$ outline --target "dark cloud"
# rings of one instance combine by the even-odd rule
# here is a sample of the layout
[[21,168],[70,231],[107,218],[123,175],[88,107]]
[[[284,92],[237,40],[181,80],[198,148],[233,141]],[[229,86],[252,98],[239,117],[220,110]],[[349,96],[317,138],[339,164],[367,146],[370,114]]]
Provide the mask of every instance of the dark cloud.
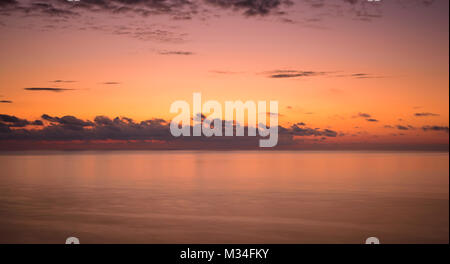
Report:
[[328,73],[324,72],[308,71],[286,70],[273,70],[275,71],[266,72],[270,78],[289,78],[306,77],[310,77],[324,75]]
[[420,117],[435,116],[439,116],[439,114],[432,113],[426,112],[422,112],[420,113],[416,113],[414,114],[416,117]]
[[76,16],[79,14],[67,8],[60,8],[50,3],[37,2],[33,2],[29,8],[26,12],[31,12],[29,11],[33,10],[33,12],[40,12],[43,14],[51,16],[64,17]]
[[449,127],[447,126],[424,126],[421,128],[425,131],[442,131],[448,133],[449,133]]
[[[370,22],[381,18],[384,10],[386,6],[377,1],[359,0],[335,0],[331,1],[323,0],[304,0],[295,2],[303,7],[302,8],[306,14],[299,18],[302,25],[310,28],[327,29],[329,28],[328,19],[334,17],[346,17],[358,21]],[[398,4],[398,2],[411,2],[409,1],[394,1],[394,3]]]
[[58,83],[73,83],[77,81],[65,80],[58,79],[56,80],[55,80],[49,82]]
[[102,30],[109,32],[113,34],[126,36],[134,38],[139,40],[146,41],[153,41],[175,43],[181,43],[185,41],[186,34],[182,33],[178,33],[164,29],[155,28],[154,26],[146,26],[142,25],[144,26],[132,27],[134,28],[126,27],[112,28],[106,27]]
[[53,88],[45,87],[32,87],[30,88],[24,88],[24,90],[31,91],[42,91],[57,92],[61,92],[65,91],[74,90],[74,89],[61,88],[57,88],[51,87]]
[[[210,142],[213,144],[220,144],[231,147],[238,147],[243,144],[253,147],[257,147],[259,138],[246,136],[242,137],[213,137],[213,139],[204,137],[184,137],[176,138],[171,135],[169,127],[170,123],[163,119],[156,118],[143,121],[137,122],[130,118],[122,117],[110,118],[106,116],[96,116],[93,121],[87,120],[83,120],[73,116],[66,116],[60,117],[43,114],[42,120],[30,121],[7,115],[0,115],[0,140],[42,140],[49,141],[56,140],[60,141],[85,140],[158,140],[168,143],[175,142],[178,144],[194,144],[198,145],[199,142]],[[296,144],[293,136],[316,137],[338,137],[338,132],[329,129],[309,128],[300,122],[299,123],[287,128],[279,126],[279,144]],[[30,128],[25,127],[29,125],[37,126],[43,125],[42,129]],[[227,121],[221,120],[222,125],[224,130]],[[207,118],[203,115],[198,115],[203,121]],[[240,125],[233,124],[234,130]],[[243,128],[248,131],[248,126]],[[9,129],[13,127],[17,129]]]
[[25,120],[26,119],[21,119],[14,116],[2,114],[0,114],[0,122],[1,122],[9,127],[23,127],[29,125],[29,121]]
[[286,130],[286,134],[287,133],[297,136],[318,136],[335,137],[339,134],[335,131],[328,129],[321,130],[316,128],[301,127],[297,124],[291,126],[289,130]]
[[107,12],[114,14],[124,14],[131,13],[145,17],[148,17],[154,15],[170,15],[175,19],[190,19],[191,15],[196,13],[198,9],[198,1],[180,0],[163,0],[165,1],[157,0],[110,0],[106,1],[102,0],[88,0],[86,1],[81,1],[80,8],[92,11],[95,10]]
[[273,78],[290,78],[313,77],[318,76],[341,77],[349,77],[359,79],[379,78],[383,78],[384,77],[365,73],[347,74],[342,74],[336,75],[335,72],[325,71],[307,71],[293,70],[290,69],[286,70],[277,70],[265,72],[264,74],[268,75],[268,77]]
[[[111,118],[106,116],[98,116],[91,121],[71,116],[56,117],[58,116],[43,115],[41,120],[30,121],[9,115],[0,115],[0,149],[7,150],[32,149],[258,149],[259,137],[244,136],[240,137],[185,137],[181,136],[176,138],[171,135],[168,121],[156,118],[138,122],[126,117]],[[448,150],[448,144],[440,145],[379,145],[356,144],[346,145],[332,141],[323,145],[319,143],[335,137],[345,136],[344,133],[329,129],[312,128],[304,126],[299,127],[298,123],[289,127],[278,126],[279,135],[277,149],[399,149]],[[443,131],[448,133],[448,127],[432,126],[425,126],[424,131]],[[359,132],[355,134],[349,134],[349,136],[356,136],[367,135],[367,132]],[[221,120],[223,128],[229,122]],[[233,124],[234,130],[240,125]],[[249,127],[243,127],[247,131]]]
[[164,119],[153,119],[140,122],[136,122],[129,118],[125,117],[118,117],[111,119],[105,116],[97,116],[94,121],[84,120],[71,116],[56,117],[45,114],[41,118],[49,124],[41,129],[20,129],[10,130],[9,127],[23,127],[31,124],[38,125],[44,123],[38,119],[32,123],[26,120],[6,115],[0,115],[0,139],[7,140],[66,140],[106,140],[110,139],[117,140],[150,140],[154,139],[165,140],[175,139],[171,136],[168,124]]
[[30,123],[32,125],[38,126],[42,126],[45,124],[40,120],[36,120]]
[[407,126],[403,125],[396,125],[395,127],[390,125],[385,125],[384,128],[388,128],[391,129],[396,128],[396,129],[405,131],[406,130],[414,130],[415,128],[414,126],[408,125]]
[[161,25],[157,25],[148,23],[128,23],[124,22],[120,25],[106,24],[100,24],[103,21],[99,21],[99,24],[98,24],[87,23],[76,28],[79,30],[84,30],[101,31],[106,33],[120,36],[124,36],[144,41],[154,41],[161,42],[178,43],[182,43],[186,41],[187,34],[183,33],[179,33],[172,31],[173,27]]
[[361,117],[366,118],[370,118],[371,116],[372,115],[365,113],[360,113],[362,112],[358,113],[358,116]]
[[78,13],[71,10],[68,5],[64,5],[67,3],[61,3],[64,1],[53,0],[46,2],[19,1],[16,0],[0,0],[1,15],[10,14],[16,12],[20,12],[27,15],[32,14],[37,14],[45,16],[58,17],[73,17],[78,15]]
[[13,101],[9,100],[0,100],[0,103],[13,103]]
[[15,116],[10,115],[0,114],[0,125],[4,131],[6,128],[9,132],[9,128],[17,128],[24,127],[30,125],[40,126],[44,124],[41,120],[29,121],[28,120],[19,118]]
[[352,74],[351,76],[358,79],[376,78],[378,77],[369,74],[363,73],[355,73],[357,74]]
[[[189,18],[193,15],[200,15],[198,8],[199,0],[190,1],[185,0],[84,0],[76,2],[63,0],[32,1],[20,0],[5,4],[0,5],[0,16],[9,16],[13,14],[22,14],[28,17],[34,17],[39,16],[45,18],[42,21],[47,24],[34,24],[44,30],[48,30],[60,28],[66,29],[70,27],[80,30],[89,30],[102,31],[111,34],[122,35],[145,41],[153,41],[177,43],[185,41],[186,34],[173,32],[173,28],[170,28],[163,25],[156,25],[152,22],[136,23],[129,23],[133,18],[146,17],[158,15],[167,15],[177,20]],[[98,17],[105,17],[100,14],[105,14],[124,17],[123,22],[118,24],[112,23],[105,23],[100,19],[93,24],[93,18]],[[116,19],[116,21],[121,21],[121,19]]]
[[148,17],[158,15],[169,15],[175,20],[188,20],[195,16],[200,16],[206,12],[212,12],[211,7],[217,9],[225,9],[240,13],[248,17],[255,16],[265,16],[270,14],[279,15],[286,13],[280,9],[291,6],[293,2],[289,0],[83,0],[75,2],[70,2],[66,0],[49,0],[45,2],[35,2],[8,0],[4,0],[0,2],[0,7],[10,12],[37,13],[43,15],[59,17],[65,17],[80,16],[82,12],[99,12],[118,15],[119,14],[127,15],[131,14],[143,17]]
[[17,5],[17,1],[15,0],[1,0],[0,3],[0,7],[4,7],[13,5]]
[[53,124],[57,124],[63,127],[64,128],[72,130],[81,130],[85,127],[90,127],[94,125],[95,124],[90,121],[84,121],[73,116],[64,116],[60,118],[58,117],[52,117],[46,114],[43,114],[41,118],[52,123]]
[[371,122],[378,122],[380,121],[372,117],[372,115],[367,113],[360,112],[356,115],[351,117],[355,118],[362,117],[360,118],[365,118],[366,121]]
[[226,8],[237,11],[241,11],[242,9],[244,15],[249,16],[253,16],[257,15],[264,16],[270,14],[276,13],[277,14],[282,14],[279,12],[274,12],[279,10],[280,7],[288,7],[294,4],[289,0],[204,0],[208,3],[219,7]]
[[352,77],[357,77],[355,78],[364,77],[370,76],[368,74],[364,73],[354,73],[356,74],[351,74]]
[[347,77],[357,79],[366,79],[381,78],[385,78],[385,76],[376,75],[367,73],[355,73],[351,74],[341,74],[333,76],[335,77]]
[[409,127],[404,126],[400,125],[398,125],[395,127],[399,130],[409,130]]
[[117,85],[121,83],[119,82],[110,81],[108,82],[104,82],[101,84],[110,85]]
[[366,79],[381,78],[385,78],[385,76],[376,75],[367,73],[355,73],[351,74],[342,74],[335,76],[338,77],[348,77],[356,79]]
[[182,55],[186,56],[190,55],[194,55],[195,53],[188,51],[160,51],[159,54],[162,55]]
[[80,15],[82,11],[102,12],[106,12],[110,14],[124,14],[131,13],[145,17],[152,15],[164,14],[175,15],[182,17],[196,10],[197,6],[193,2],[186,0],[82,0],[77,2],[64,0],[49,0],[45,2],[12,1],[10,0],[5,1],[10,3],[7,5],[0,4],[3,7],[9,8],[9,11],[20,11],[26,13],[40,13],[44,15],[55,16],[76,16]]
[[[146,18],[161,15],[169,16],[172,20],[189,20],[195,18],[203,20],[213,17],[220,16],[220,12],[226,10],[249,17],[262,17],[271,15],[280,17],[277,21],[290,24],[298,23],[306,27],[324,29],[328,26],[319,25],[330,17],[347,16],[354,20],[369,21],[382,17],[381,5],[375,1],[371,2],[364,0],[357,1],[353,0],[326,1],[322,0],[305,0],[301,1],[285,0],[82,0],[78,2],[63,0],[30,1],[24,0],[1,0],[0,5],[0,14],[9,15],[13,12],[20,12],[26,15],[38,15],[61,19],[67,19],[74,18],[80,20],[80,16],[99,15],[97,14],[120,15],[130,17],[141,17]],[[427,6],[432,0],[424,1],[420,0],[412,1],[398,1],[403,8],[407,6],[416,5],[411,3],[419,3]],[[291,12],[296,13],[300,12],[300,15],[288,17]],[[367,76],[360,76],[354,78],[372,78]],[[294,4],[297,8],[291,8]]]
[[[124,19],[148,18],[160,15],[168,17],[173,20],[189,20],[195,18],[203,21],[223,14],[227,11],[244,15],[246,17],[254,17],[277,16],[276,21],[293,24],[298,23],[310,28],[324,28],[318,25],[324,18],[343,14],[343,10],[347,8],[349,4],[342,1],[333,4],[323,1],[260,0],[83,0],[76,2],[64,0],[31,1],[23,0],[2,0],[0,7],[0,15],[8,16],[17,13],[30,17],[42,16],[45,25],[37,24],[43,30],[50,30],[60,28],[66,29],[70,27],[79,30],[94,30],[116,35],[125,36],[145,41],[153,41],[175,43],[182,43],[188,40],[187,34],[176,32],[179,30],[172,27],[163,25],[157,25],[147,20],[143,23],[130,23]],[[370,8],[362,5],[352,5],[351,10],[359,19],[373,19],[378,15],[368,12]],[[310,13],[311,9],[317,10],[321,17],[295,17],[295,20],[288,16],[290,12],[302,12]],[[122,23],[102,23],[102,13],[120,18],[115,21],[125,21]],[[279,74],[278,78],[287,78],[311,76],[306,73],[299,72],[288,74]],[[353,78],[379,78],[368,74],[364,76],[356,76]],[[95,17],[101,17],[98,21],[92,22]],[[330,9],[335,9],[334,14],[329,14]],[[294,10],[291,6],[295,4],[299,6]]]

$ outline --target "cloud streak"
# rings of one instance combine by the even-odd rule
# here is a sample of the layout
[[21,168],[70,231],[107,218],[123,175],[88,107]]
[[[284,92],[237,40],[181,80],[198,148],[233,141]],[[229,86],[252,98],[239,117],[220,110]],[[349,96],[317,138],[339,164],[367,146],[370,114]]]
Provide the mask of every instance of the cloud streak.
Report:
[[449,127],[447,126],[439,126],[435,125],[433,126],[424,126],[421,128],[425,131],[436,131],[449,133]]
[[56,83],[73,83],[77,81],[68,80],[64,80],[58,79],[57,80],[53,80],[49,82]]
[[363,118],[368,122],[379,122],[379,120],[372,117],[372,115],[367,113],[361,112],[360,111],[357,115],[353,115],[352,118]]
[[423,112],[419,113],[415,113],[414,116],[419,117],[424,117],[435,116],[439,116],[439,114],[432,113],[426,112]]
[[32,87],[28,88],[24,88],[24,90],[31,91],[39,91],[56,92],[62,92],[71,90],[75,90],[73,89],[64,88],[46,87]]
[[288,70],[276,70],[272,71],[266,72],[269,78],[274,78],[278,79],[287,78],[309,77],[319,76],[328,74],[325,72],[308,71]]
[[361,117],[366,118],[370,118],[371,116],[372,115],[365,113],[360,113],[362,112],[358,113],[358,116]]
[[195,53],[188,51],[160,51],[159,54],[162,55],[181,55],[185,56],[194,55]]

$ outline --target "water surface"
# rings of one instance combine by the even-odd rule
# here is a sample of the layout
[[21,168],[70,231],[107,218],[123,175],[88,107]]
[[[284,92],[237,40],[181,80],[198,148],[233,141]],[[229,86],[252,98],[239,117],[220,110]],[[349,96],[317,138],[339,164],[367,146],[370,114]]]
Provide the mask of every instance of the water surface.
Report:
[[84,243],[362,243],[368,236],[376,236],[384,243],[449,243],[449,153],[359,152],[307,152],[269,151],[265,152],[161,151],[101,151],[97,152],[8,152],[0,154],[0,243],[64,243],[67,236],[76,236]]

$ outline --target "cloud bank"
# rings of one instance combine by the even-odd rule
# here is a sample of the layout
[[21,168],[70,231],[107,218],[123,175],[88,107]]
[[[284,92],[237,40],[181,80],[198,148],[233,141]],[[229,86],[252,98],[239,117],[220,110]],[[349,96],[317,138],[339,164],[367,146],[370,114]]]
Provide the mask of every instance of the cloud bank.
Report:
[[[13,116],[4,114],[0,116],[0,140],[4,141],[11,140],[15,140],[22,141],[26,140],[37,141],[67,141],[80,140],[84,141],[101,140],[144,140],[142,141],[155,140],[161,142],[172,143],[176,142],[180,147],[208,142],[214,146],[218,144],[226,145],[231,148],[238,148],[242,146],[258,146],[259,137],[251,137],[247,136],[241,137],[182,137],[176,138],[171,135],[169,126],[170,122],[163,119],[156,118],[137,122],[130,118],[122,117],[110,118],[106,116],[98,116],[91,120],[85,120],[69,115],[60,117],[43,114],[39,120],[32,121]],[[333,138],[338,136],[338,132],[330,129],[308,128],[304,123],[300,122],[289,127],[278,126],[280,139],[279,144],[284,145],[291,145],[296,144],[294,137],[328,137]],[[222,120],[224,130],[226,121]],[[239,125],[234,124],[234,129]],[[248,130],[247,126],[244,130]]]

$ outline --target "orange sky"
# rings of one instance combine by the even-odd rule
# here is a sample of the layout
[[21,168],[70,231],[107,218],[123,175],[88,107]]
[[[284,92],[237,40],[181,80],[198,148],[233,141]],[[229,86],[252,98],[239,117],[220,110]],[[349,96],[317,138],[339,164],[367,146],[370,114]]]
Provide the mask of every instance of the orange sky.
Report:
[[[431,144],[448,144],[449,106],[449,32],[448,1],[438,0],[429,5],[427,1],[383,1],[379,3],[364,3],[360,1],[353,5],[343,1],[336,1],[336,6],[327,2],[322,6],[314,7],[307,1],[294,1],[294,5],[278,7],[287,14],[245,15],[246,9],[218,7],[201,2],[199,6],[209,10],[191,14],[191,19],[175,19],[172,13],[144,16],[134,13],[110,13],[106,11],[94,12],[63,5],[59,8],[77,11],[77,16],[51,15],[39,10],[27,16],[10,6],[0,7],[6,15],[0,15],[0,100],[11,100],[12,103],[0,103],[0,113],[28,119],[39,119],[42,114],[53,116],[73,115],[79,118],[92,120],[97,115],[130,117],[136,120],[159,118],[170,120],[173,116],[169,111],[170,104],[176,100],[192,101],[192,92],[201,92],[204,100],[279,100],[280,125],[287,126],[301,121],[311,128],[331,129],[343,134],[332,141]],[[278,70],[314,73],[310,75],[288,78],[270,78]],[[23,90],[30,87],[46,87],[74,89],[59,92]],[[423,131],[424,126],[447,127],[447,131]],[[370,122],[359,113],[367,114],[378,122]],[[411,127],[407,130],[401,130],[396,126]],[[430,113],[423,117],[415,113]],[[73,81],[56,83],[52,80]]]

